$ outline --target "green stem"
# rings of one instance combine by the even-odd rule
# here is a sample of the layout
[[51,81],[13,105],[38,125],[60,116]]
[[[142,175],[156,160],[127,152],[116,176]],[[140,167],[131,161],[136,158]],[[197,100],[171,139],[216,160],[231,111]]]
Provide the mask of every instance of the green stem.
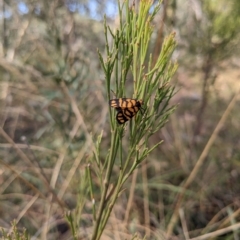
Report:
[[101,230],[99,233],[99,227],[102,220],[102,216],[106,203],[105,201],[108,190],[110,179],[112,171],[113,164],[111,163],[115,162],[115,158],[116,154],[115,155],[116,142],[115,142],[117,139],[117,131],[116,128],[113,134],[111,147],[108,163],[106,174],[106,178],[104,181],[104,186],[99,207],[98,215],[95,224],[93,231],[92,240],[98,239],[99,238],[95,238],[100,234],[101,236],[102,232]]

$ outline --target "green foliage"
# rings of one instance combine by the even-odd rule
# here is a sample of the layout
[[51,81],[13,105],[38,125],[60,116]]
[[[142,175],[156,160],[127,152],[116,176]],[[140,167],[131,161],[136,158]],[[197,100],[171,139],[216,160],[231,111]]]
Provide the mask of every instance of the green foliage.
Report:
[[23,231],[22,231],[18,229],[17,228],[16,223],[17,222],[13,221],[12,226],[12,230],[8,233],[5,232],[4,229],[1,229],[2,237],[0,236],[2,240],[30,240],[30,238],[25,228]]
[[214,31],[213,33],[218,34],[221,38],[225,39],[226,38],[232,37],[232,34],[236,34],[238,32],[237,30],[240,24],[240,15],[239,17],[240,11],[240,6],[239,1],[235,0],[228,1],[224,0],[216,1],[211,0],[209,1],[204,1],[204,11],[207,15],[210,21]]
[[[124,97],[129,97],[144,100],[145,111],[143,115],[137,114],[135,120],[131,120],[128,124],[119,126],[115,118],[116,112],[109,107],[110,112],[111,136],[111,143],[108,154],[103,163],[99,162],[99,157],[95,154],[95,160],[98,167],[96,171],[102,187],[101,192],[101,199],[98,208],[98,213],[93,234],[92,239],[99,239],[104,229],[113,207],[122,190],[124,184],[134,171],[161,142],[161,141],[150,147],[149,139],[153,134],[163,127],[174,108],[169,106],[169,101],[172,97],[174,93],[174,88],[169,83],[178,65],[170,63],[170,58],[176,45],[173,33],[164,41],[161,52],[155,64],[152,67],[151,55],[148,50],[153,29],[151,22],[160,8],[160,3],[155,6],[153,11],[149,13],[152,6],[150,1],[141,1],[138,10],[133,6],[129,8],[129,4],[127,0],[121,7],[119,3],[120,27],[114,32],[105,24],[106,48],[106,61],[99,51],[100,64],[104,70],[106,83],[108,100],[111,98],[111,91],[115,92],[117,98]],[[119,173],[117,179],[113,183],[113,188],[108,195],[110,183],[112,183],[112,178],[113,168],[115,164],[119,165]],[[127,149],[123,146],[123,141],[127,137],[126,141]],[[111,37],[112,45],[110,45],[109,34]],[[126,21],[122,18],[126,15]],[[127,130],[129,125],[129,133]]]
[[224,0],[216,1],[211,0],[209,1],[204,1],[203,6],[204,4],[204,13],[206,14],[208,23],[208,32],[211,39],[209,39],[211,44],[212,44],[216,47],[221,47],[222,55],[226,55],[224,53],[225,48],[228,47],[229,43],[239,34],[240,22],[240,5],[238,0],[234,0],[228,1]]

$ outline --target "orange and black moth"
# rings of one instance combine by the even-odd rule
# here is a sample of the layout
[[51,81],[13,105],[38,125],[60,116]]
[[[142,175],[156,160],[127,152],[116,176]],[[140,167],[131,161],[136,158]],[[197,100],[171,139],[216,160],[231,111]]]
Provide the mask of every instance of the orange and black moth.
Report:
[[119,124],[123,124],[129,120],[136,115],[139,110],[141,111],[143,103],[143,101],[129,98],[120,98],[116,99],[111,99],[109,102],[110,106],[116,109],[117,112],[116,119]]

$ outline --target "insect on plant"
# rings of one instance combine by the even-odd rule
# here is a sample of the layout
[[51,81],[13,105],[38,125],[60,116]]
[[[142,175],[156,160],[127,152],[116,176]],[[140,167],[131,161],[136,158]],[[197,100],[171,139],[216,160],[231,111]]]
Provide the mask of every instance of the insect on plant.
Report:
[[139,110],[143,114],[142,112],[143,108],[142,110],[143,101],[129,98],[120,98],[116,99],[111,99],[109,102],[110,106],[116,109],[117,112],[116,119],[119,124],[123,124],[129,120],[136,115]]

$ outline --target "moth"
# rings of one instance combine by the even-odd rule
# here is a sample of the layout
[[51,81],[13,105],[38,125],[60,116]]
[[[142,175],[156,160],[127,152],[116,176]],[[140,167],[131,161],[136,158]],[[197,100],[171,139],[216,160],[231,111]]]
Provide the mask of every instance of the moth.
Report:
[[141,100],[134,99],[128,98],[120,98],[116,99],[111,99],[109,102],[110,106],[116,109],[117,112],[116,119],[119,124],[123,124],[135,116],[139,110],[140,110],[142,114],[142,109],[143,101]]

